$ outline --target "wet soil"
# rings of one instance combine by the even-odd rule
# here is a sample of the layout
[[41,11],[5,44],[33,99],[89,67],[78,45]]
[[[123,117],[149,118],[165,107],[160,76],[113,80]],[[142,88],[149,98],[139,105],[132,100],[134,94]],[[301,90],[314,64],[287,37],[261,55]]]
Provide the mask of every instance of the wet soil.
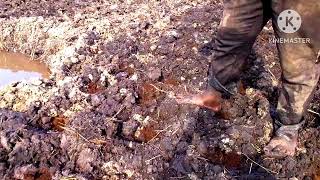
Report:
[[50,72],[46,65],[37,61],[33,61],[28,58],[28,57],[21,54],[16,53],[0,52],[0,87],[16,82],[24,80],[28,80],[36,78],[40,79],[42,78],[46,78],[48,79],[50,75]]
[[275,45],[268,42],[268,38],[273,34],[272,29],[265,28],[259,37],[249,60],[249,67],[241,77],[243,85],[233,85],[241,91],[225,102],[222,113],[216,114],[207,109],[201,109],[195,106],[179,105],[171,98],[178,93],[194,93],[206,88],[207,72],[214,38],[222,14],[223,6],[219,1],[192,1],[188,0],[176,1],[94,1],[34,1],[22,2],[12,1],[0,1],[0,48],[10,52],[20,52],[46,64],[51,72],[51,78],[14,83],[0,89],[0,179],[162,179],[286,179],[290,178],[305,179],[317,178],[319,174],[319,113],[320,90],[318,89],[306,117],[307,123],[301,131],[298,151],[296,157],[277,160],[264,157],[262,149],[268,142],[272,134],[272,110],[276,102],[277,88],[281,73]]

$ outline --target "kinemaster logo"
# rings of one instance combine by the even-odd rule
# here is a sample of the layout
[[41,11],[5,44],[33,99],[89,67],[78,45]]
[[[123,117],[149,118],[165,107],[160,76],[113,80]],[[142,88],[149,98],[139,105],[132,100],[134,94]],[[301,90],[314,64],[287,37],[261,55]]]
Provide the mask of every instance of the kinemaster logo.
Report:
[[284,43],[295,44],[301,43],[306,44],[310,44],[311,40],[310,38],[304,38],[300,37],[298,33],[295,33],[301,28],[303,20],[300,14],[296,11],[291,9],[287,9],[287,10],[282,11],[279,15],[277,19],[277,25],[279,30],[284,33],[278,35],[281,37],[274,37],[269,39],[270,44],[271,43],[284,44]]
[[288,10],[282,11],[279,15],[277,21],[278,26],[281,31],[285,33],[293,33],[297,32],[300,28],[302,23],[302,19],[299,13],[293,10],[289,9]]

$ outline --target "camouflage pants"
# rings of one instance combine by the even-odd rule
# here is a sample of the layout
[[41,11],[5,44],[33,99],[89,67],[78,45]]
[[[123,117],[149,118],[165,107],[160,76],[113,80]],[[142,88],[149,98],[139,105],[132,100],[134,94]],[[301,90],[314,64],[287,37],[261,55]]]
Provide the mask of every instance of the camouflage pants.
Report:
[[[305,112],[317,84],[319,77],[319,64],[316,63],[319,59],[320,41],[320,0],[225,0],[223,18],[220,24],[215,43],[213,59],[210,66],[209,73],[209,85],[213,78],[218,80],[220,84],[224,85],[237,79],[243,68],[250,53],[257,36],[268,21],[272,19],[274,29],[276,38],[310,38],[310,43],[277,43],[282,71],[282,80],[280,94],[278,101],[277,111],[279,116],[280,122],[285,125],[290,125],[300,123]],[[302,19],[302,26],[296,33],[285,33],[280,30],[277,24],[277,19],[280,13],[288,8],[297,11],[300,15]]]

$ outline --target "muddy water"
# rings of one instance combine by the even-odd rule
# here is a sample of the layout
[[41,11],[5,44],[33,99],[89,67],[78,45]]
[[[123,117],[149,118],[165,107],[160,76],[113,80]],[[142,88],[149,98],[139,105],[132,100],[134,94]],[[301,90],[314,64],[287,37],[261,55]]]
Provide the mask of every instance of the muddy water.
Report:
[[36,78],[49,78],[50,74],[50,72],[48,68],[43,64],[38,61],[33,61],[28,58],[28,57],[21,54],[15,53],[11,53],[0,51],[0,87],[10,84],[14,82],[25,80],[28,80]]

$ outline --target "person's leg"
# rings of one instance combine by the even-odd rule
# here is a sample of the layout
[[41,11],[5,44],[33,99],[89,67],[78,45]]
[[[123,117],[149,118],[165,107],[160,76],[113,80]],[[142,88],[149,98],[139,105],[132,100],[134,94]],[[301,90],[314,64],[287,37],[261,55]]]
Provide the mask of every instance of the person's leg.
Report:
[[227,93],[223,86],[231,81],[237,80],[243,68],[250,53],[257,36],[263,27],[269,19],[271,10],[271,4],[269,0],[224,0],[224,8],[223,17],[218,30],[214,46],[213,59],[210,65],[209,74],[209,85],[210,85],[217,90]]
[[208,86],[208,90],[199,95],[195,95],[189,94],[176,97],[177,102],[181,104],[192,104],[207,108],[216,111],[220,110],[222,101],[220,93],[224,93],[224,95],[231,95],[230,91],[224,87],[227,83],[236,79],[242,70],[249,55],[254,42],[263,27],[271,17],[271,0],[224,0],[224,8],[223,17],[219,26],[214,46],[213,58],[209,69]]
[[[294,155],[297,143],[299,124],[301,122],[319,79],[320,65],[316,64],[319,48],[317,44],[320,40],[318,35],[310,33],[319,28],[318,25],[304,26],[305,22],[303,23],[301,28],[295,33],[283,33],[276,24],[278,16],[283,10],[290,9],[297,11],[301,16],[303,21],[307,21],[307,16],[317,19],[316,14],[320,12],[320,2],[315,1],[313,5],[318,4],[318,9],[310,15],[310,10],[301,8],[298,1],[292,2],[287,2],[283,1],[282,3],[277,2],[273,3],[274,14],[273,21],[276,38],[284,38],[288,39],[299,38],[310,38],[311,43],[281,43],[277,44],[278,49],[281,62],[282,72],[282,83],[278,102],[277,111],[279,118],[281,124],[275,135],[276,135],[265,149],[267,155],[278,156]],[[303,7],[307,6],[306,2],[304,2]]]

